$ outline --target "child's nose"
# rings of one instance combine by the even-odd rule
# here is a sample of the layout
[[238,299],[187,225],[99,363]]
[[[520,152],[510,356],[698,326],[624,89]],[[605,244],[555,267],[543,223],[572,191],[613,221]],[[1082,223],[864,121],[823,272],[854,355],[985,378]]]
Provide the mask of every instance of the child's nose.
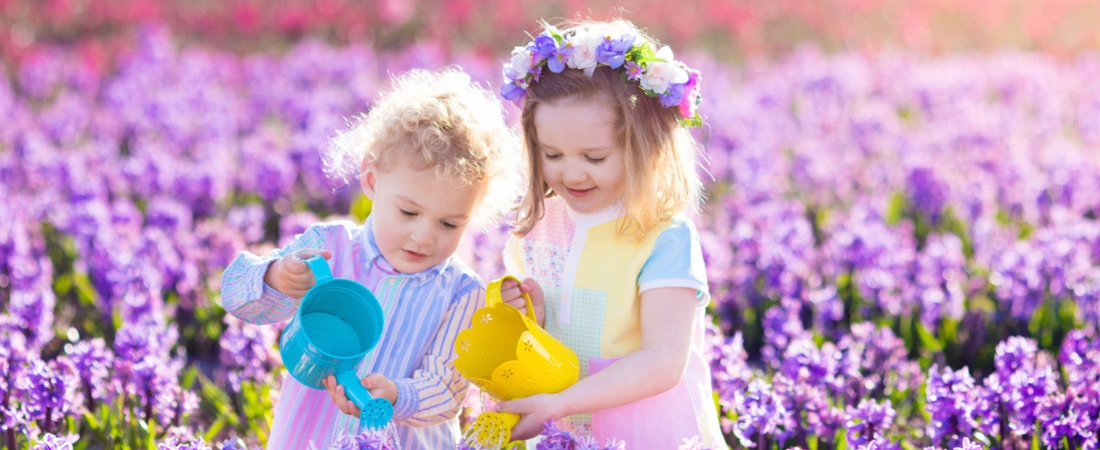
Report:
[[587,175],[584,170],[576,167],[569,167],[564,170],[563,177],[563,181],[568,184],[572,184],[579,183],[585,181]]
[[411,239],[418,245],[424,246],[429,245],[432,243],[434,236],[431,231],[429,226],[422,225],[415,228],[411,234]]

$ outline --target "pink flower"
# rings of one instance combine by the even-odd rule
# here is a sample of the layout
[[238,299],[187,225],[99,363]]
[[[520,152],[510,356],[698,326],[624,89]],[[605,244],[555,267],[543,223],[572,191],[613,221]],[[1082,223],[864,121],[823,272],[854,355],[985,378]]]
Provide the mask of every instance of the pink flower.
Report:
[[698,70],[689,69],[688,72],[689,77],[684,89],[684,95],[679,107],[679,111],[682,117],[689,119],[695,117],[697,108],[696,101],[698,94],[698,85],[701,75]]

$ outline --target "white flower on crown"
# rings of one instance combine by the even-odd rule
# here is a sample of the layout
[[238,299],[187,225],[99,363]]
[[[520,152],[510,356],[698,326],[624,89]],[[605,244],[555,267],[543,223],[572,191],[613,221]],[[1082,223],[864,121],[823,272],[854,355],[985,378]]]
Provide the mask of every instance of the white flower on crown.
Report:
[[516,80],[523,80],[526,76],[533,66],[533,61],[532,54],[524,47],[517,46],[513,49],[511,63],[505,68],[506,72],[505,74],[509,79]]
[[669,85],[674,84],[686,83],[690,77],[685,69],[675,62],[671,48],[667,46],[663,46],[655,55],[666,62],[651,61],[646,64],[644,72],[641,76],[639,83],[643,88],[654,92],[658,94],[664,94],[668,89]]
[[572,48],[568,62],[568,67],[583,70],[587,75],[591,76],[597,66],[596,53],[598,47],[604,40],[606,34],[597,29],[586,28],[582,30],[577,30],[575,34],[570,41]]

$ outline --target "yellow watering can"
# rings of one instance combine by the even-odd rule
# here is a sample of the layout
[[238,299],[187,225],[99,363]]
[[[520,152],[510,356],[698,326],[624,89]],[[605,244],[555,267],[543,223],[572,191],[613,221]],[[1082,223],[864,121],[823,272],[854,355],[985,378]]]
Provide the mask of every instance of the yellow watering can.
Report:
[[[542,393],[557,393],[567,388],[578,381],[580,370],[578,358],[574,352],[539,326],[529,297],[524,293],[527,309],[527,315],[501,300],[501,285],[506,280],[520,281],[513,276],[505,276],[491,282],[486,289],[486,306],[474,312],[471,327],[459,333],[455,342],[457,357],[454,363],[459,372],[482,390],[500,402]],[[480,415],[465,433],[466,446],[498,449],[511,441],[510,432],[519,419],[519,415],[508,413],[486,412]]]

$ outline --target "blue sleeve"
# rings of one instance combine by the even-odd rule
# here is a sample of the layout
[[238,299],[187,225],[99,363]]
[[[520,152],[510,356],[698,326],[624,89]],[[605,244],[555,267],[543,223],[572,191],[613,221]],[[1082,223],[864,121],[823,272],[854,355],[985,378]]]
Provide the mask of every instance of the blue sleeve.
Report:
[[641,270],[638,278],[639,292],[657,288],[680,287],[695,289],[699,300],[704,304],[709,301],[709,290],[706,277],[706,270],[698,234],[692,222],[688,220],[677,220],[673,225],[661,232],[656,239],[651,253]]

